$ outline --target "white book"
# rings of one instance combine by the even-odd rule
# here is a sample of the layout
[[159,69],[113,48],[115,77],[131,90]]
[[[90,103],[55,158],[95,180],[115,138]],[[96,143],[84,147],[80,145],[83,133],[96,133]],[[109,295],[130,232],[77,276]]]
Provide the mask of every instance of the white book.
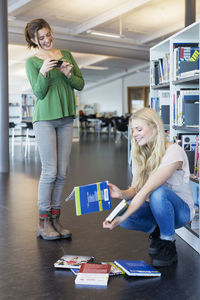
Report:
[[123,199],[115,208],[108,216],[106,219],[106,221],[111,222],[113,221],[115,217],[122,215],[128,207],[129,206],[126,200]]
[[173,80],[176,81],[177,79],[177,71],[178,57],[178,48],[175,48],[173,54]]
[[75,284],[80,285],[88,285],[103,286],[107,286],[109,277],[109,274],[98,274],[82,273],[78,273],[76,278],[75,280]]
[[195,70],[193,70],[181,73],[180,76],[181,80],[183,78],[191,77],[189,76],[194,76],[199,74],[199,70],[197,69]]
[[92,263],[94,264],[88,263],[83,263],[77,275],[75,280],[75,284],[80,285],[84,285],[107,286],[108,282],[111,265],[107,264],[100,264]]

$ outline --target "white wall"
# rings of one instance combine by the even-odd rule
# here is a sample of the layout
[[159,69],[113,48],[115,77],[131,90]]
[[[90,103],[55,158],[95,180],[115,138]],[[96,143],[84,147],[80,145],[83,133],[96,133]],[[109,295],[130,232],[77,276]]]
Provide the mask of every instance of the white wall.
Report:
[[98,112],[108,112],[117,111],[118,116],[128,112],[127,95],[127,88],[135,86],[149,86],[149,72],[139,72],[131,75],[121,77],[112,81],[108,83],[101,84],[101,81],[98,86],[91,88],[82,91],[79,103],[81,107],[86,104],[93,104],[97,102]]
[[124,89],[123,96],[123,113],[127,113],[128,111],[128,100],[127,89],[128,87],[141,86],[149,86],[150,77],[149,72],[138,72],[124,78]]
[[99,112],[108,112],[117,111],[117,114],[120,115],[122,114],[122,82],[121,78],[106,84],[101,85],[101,84],[97,87],[89,89],[84,92],[84,89],[81,93],[80,105],[97,103],[98,111]]

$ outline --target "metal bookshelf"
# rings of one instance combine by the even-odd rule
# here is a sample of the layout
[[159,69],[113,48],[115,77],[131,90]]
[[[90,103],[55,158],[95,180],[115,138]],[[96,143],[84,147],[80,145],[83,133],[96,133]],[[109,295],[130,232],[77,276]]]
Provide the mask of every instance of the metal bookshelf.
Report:
[[[173,72],[174,60],[174,43],[194,43],[199,44],[200,36],[200,22],[196,22],[177,33],[167,39],[156,45],[150,49],[150,83],[151,81],[150,90],[150,97],[158,97],[159,91],[165,89],[170,92],[169,106],[170,104],[170,123],[169,127],[170,135],[170,140],[173,141],[173,137],[178,133],[190,133],[199,134],[199,126],[175,126],[173,122],[173,94],[178,90],[186,88],[187,89],[199,89],[199,75],[191,76],[187,78],[183,78],[178,80],[174,80]],[[195,207],[196,213],[193,225],[192,223],[180,229],[176,230],[177,234],[199,253],[200,253],[200,230],[199,209],[199,205]],[[152,79],[153,73],[152,67],[155,61],[161,58],[166,57],[166,53],[170,54],[169,55],[169,82],[160,82],[155,85],[155,78]],[[199,178],[191,175],[191,182],[197,185],[197,186],[199,192]]]

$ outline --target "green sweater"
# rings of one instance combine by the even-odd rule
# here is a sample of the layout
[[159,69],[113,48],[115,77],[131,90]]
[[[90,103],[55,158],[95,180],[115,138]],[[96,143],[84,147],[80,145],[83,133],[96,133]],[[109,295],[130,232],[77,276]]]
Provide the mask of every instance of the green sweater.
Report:
[[34,109],[33,118],[33,122],[44,120],[51,120],[61,118],[67,116],[76,116],[75,100],[74,89],[82,90],[84,86],[84,80],[80,71],[75,61],[70,52],[66,50],[62,50],[61,52],[63,56],[61,59],[66,59],[67,63],[68,62],[74,65],[71,71],[71,76],[69,79],[57,68],[55,68],[50,71],[46,73],[46,78],[40,73],[40,69],[43,63],[43,60],[35,56],[28,58],[26,62],[26,72],[32,88],[33,92],[37,99]]

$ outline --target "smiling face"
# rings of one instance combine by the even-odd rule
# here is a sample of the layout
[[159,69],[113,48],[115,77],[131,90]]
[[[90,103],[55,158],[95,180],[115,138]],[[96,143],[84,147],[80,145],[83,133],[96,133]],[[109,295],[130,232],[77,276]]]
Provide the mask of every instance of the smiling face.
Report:
[[135,139],[139,146],[143,146],[147,144],[151,139],[153,135],[153,131],[152,127],[151,127],[143,120],[135,118],[135,119],[132,120],[131,125],[133,133],[133,138]]
[[43,28],[39,30],[38,31],[34,40],[34,41],[38,46],[38,47],[43,49],[44,50],[51,50],[53,47],[53,37],[52,33],[50,29],[46,27]]

